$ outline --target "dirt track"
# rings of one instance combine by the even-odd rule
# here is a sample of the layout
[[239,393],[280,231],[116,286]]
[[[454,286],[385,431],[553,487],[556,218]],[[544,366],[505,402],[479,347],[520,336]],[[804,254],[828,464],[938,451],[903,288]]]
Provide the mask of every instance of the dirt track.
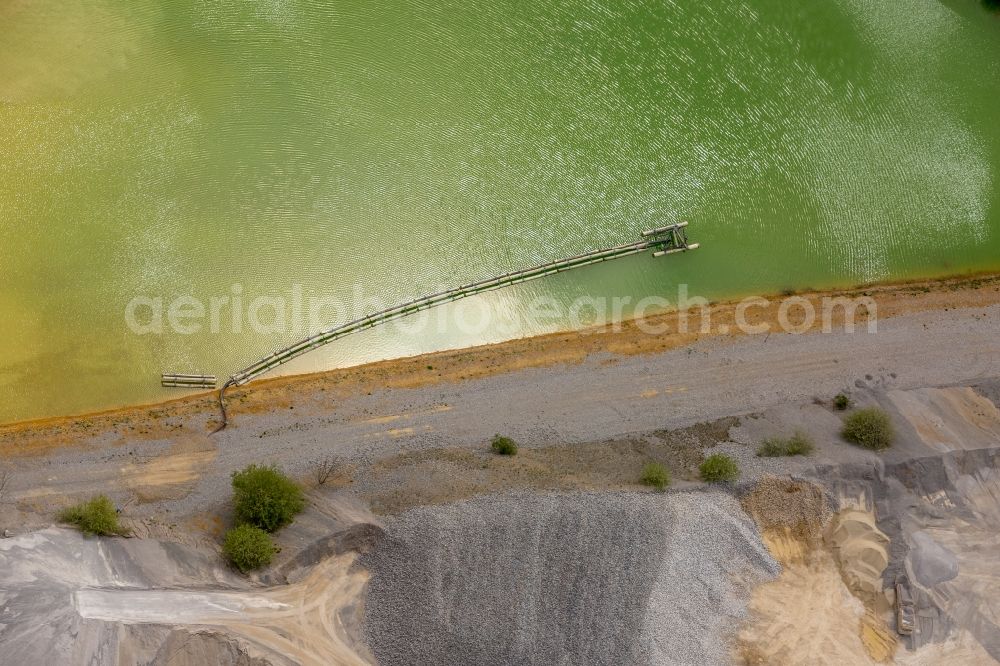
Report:
[[328,559],[314,568],[301,582],[252,592],[236,591],[82,589],[73,593],[74,607],[82,618],[135,624],[193,625],[223,631],[231,636],[251,641],[257,648],[279,663],[282,657],[303,666],[326,666],[332,662],[349,666],[369,663],[352,649],[339,621],[340,611],[356,602],[367,579],[363,571],[351,570],[355,555],[346,554]]

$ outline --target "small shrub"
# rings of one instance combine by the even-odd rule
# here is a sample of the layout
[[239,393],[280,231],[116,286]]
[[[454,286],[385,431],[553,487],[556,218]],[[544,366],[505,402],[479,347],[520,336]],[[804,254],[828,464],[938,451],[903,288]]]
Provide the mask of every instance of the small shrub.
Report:
[[7,487],[11,479],[12,475],[10,470],[4,469],[0,471],[0,500],[1,502],[6,492]]
[[252,464],[240,472],[233,472],[232,483],[234,490],[234,511],[237,524],[250,524],[268,532],[273,532],[283,526],[291,523],[296,515],[304,508],[305,504],[301,487],[275,467],[267,466],[257,466]]
[[797,432],[786,442],[786,455],[792,456],[805,455],[809,455],[815,449],[812,441],[807,435]]
[[311,466],[317,485],[322,487],[333,476],[334,476],[341,466],[338,460],[333,457],[325,457],[325,458],[312,461]]
[[833,402],[834,406],[837,410],[844,411],[850,406],[851,402],[850,398],[844,393],[839,393],[834,397]]
[[644,485],[652,486],[658,490],[664,490],[671,482],[669,471],[662,465],[658,463],[649,463],[644,466],[641,480]]
[[223,546],[223,553],[226,559],[243,573],[268,565],[277,551],[268,533],[257,527],[247,524],[243,524],[229,530],[225,536]]
[[494,452],[503,455],[516,455],[518,450],[517,444],[510,438],[498,434],[491,440],[491,447]]
[[59,521],[74,525],[86,534],[92,534],[101,536],[120,535],[126,532],[118,523],[118,516],[113,503],[106,495],[99,495],[86,502],[64,509],[59,515]]
[[891,446],[894,435],[894,430],[887,414],[878,408],[870,408],[857,411],[845,419],[842,435],[844,439],[859,446],[872,450],[883,450]]
[[729,456],[722,454],[714,454],[706,458],[699,468],[702,480],[708,482],[726,482],[735,480],[740,476],[740,471],[736,462]]
[[764,440],[759,447],[757,453],[757,457],[778,457],[787,455],[787,442],[779,438],[770,438]]
[[806,435],[797,431],[790,439],[774,438],[770,438],[763,441],[758,449],[757,454],[760,457],[776,457],[785,456],[808,455],[814,450],[814,446],[810,438]]

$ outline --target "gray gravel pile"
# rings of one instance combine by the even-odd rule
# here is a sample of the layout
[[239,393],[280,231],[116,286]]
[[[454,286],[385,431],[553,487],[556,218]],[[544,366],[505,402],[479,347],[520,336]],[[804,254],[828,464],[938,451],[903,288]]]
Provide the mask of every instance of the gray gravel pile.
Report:
[[441,506],[416,508],[387,523],[388,539],[362,561],[372,572],[366,607],[366,638],[380,664],[728,664],[730,633],[744,615],[749,586],[776,576],[778,570],[737,501],[722,492],[663,493],[506,494]]

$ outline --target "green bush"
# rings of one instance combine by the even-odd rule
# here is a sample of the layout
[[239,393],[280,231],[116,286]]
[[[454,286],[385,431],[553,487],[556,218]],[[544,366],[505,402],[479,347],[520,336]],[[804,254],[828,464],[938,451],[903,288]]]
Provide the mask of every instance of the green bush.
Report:
[[247,524],[243,524],[229,530],[225,536],[223,546],[223,554],[228,561],[244,573],[268,565],[277,551],[268,533],[257,527]]
[[494,452],[503,455],[516,455],[518,450],[517,444],[510,438],[496,434],[491,442],[491,447]]
[[699,468],[702,480],[708,482],[724,482],[736,480],[740,476],[740,471],[736,462],[729,456],[722,454],[714,454],[706,458]]
[[662,465],[658,463],[649,463],[644,466],[641,480],[644,485],[652,486],[658,490],[663,490],[672,483],[669,471]]
[[857,411],[845,419],[842,435],[846,440],[859,446],[873,450],[882,450],[891,446],[894,435],[894,430],[887,414],[878,408],[870,408]]
[[850,406],[851,402],[850,398],[846,394],[840,393],[834,397],[833,402],[835,408],[841,411],[846,410]]
[[810,438],[806,435],[797,431],[790,439],[774,438],[770,438],[763,441],[758,449],[757,454],[760,457],[775,457],[784,456],[807,455],[813,451],[814,446]]
[[786,442],[786,455],[792,456],[803,455],[809,455],[814,449],[813,443],[809,437],[802,433],[797,432]]
[[234,490],[234,511],[237,524],[250,524],[268,532],[273,532],[279,528],[292,522],[295,516],[304,508],[305,504],[301,487],[273,466],[257,466],[252,464],[240,472],[233,472],[232,483]]
[[787,455],[787,441],[780,438],[771,438],[763,440],[756,453],[758,457],[778,457]]
[[86,502],[64,509],[59,515],[59,521],[74,525],[86,534],[92,534],[104,536],[125,534],[126,530],[119,525],[117,512],[111,500],[105,495],[99,495]]

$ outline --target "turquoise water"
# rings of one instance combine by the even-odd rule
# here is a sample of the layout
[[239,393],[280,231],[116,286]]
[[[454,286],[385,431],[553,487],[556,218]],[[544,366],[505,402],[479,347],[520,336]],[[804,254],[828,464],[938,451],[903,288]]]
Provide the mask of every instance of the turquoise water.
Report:
[[975,2],[837,0],[831,3],[610,1],[321,3],[288,1],[226,3],[93,0],[84,7],[52,2],[11,3],[0,8],[0,268],[0,421],[76,412],[162,398],[160,371],[229,373],[301,335],[289,324],[276,333],[235,330],[223,310],[219,333],[137,335],[125,324],[125,307],[135,296],[208,300],[240,293],[246,304],[261,296],[332,297],[344,306],[333,320],[452,285],[635,238],[644,229],[683,219],[701,250],[660,260],[640,255],[481,297],[495,311],[492,323],[482,329],[456,326],[454,305],[427,329],[375,331],[326,347],[289,368],[301,371],[501,339],[572,326],[569,316],[539,321],[524,318],[524,303],[545,295],[564,310],[578,297],[675,297],[678,283],[708,297],[990,269],[1000,266],[1000,122],[1000,20]]

